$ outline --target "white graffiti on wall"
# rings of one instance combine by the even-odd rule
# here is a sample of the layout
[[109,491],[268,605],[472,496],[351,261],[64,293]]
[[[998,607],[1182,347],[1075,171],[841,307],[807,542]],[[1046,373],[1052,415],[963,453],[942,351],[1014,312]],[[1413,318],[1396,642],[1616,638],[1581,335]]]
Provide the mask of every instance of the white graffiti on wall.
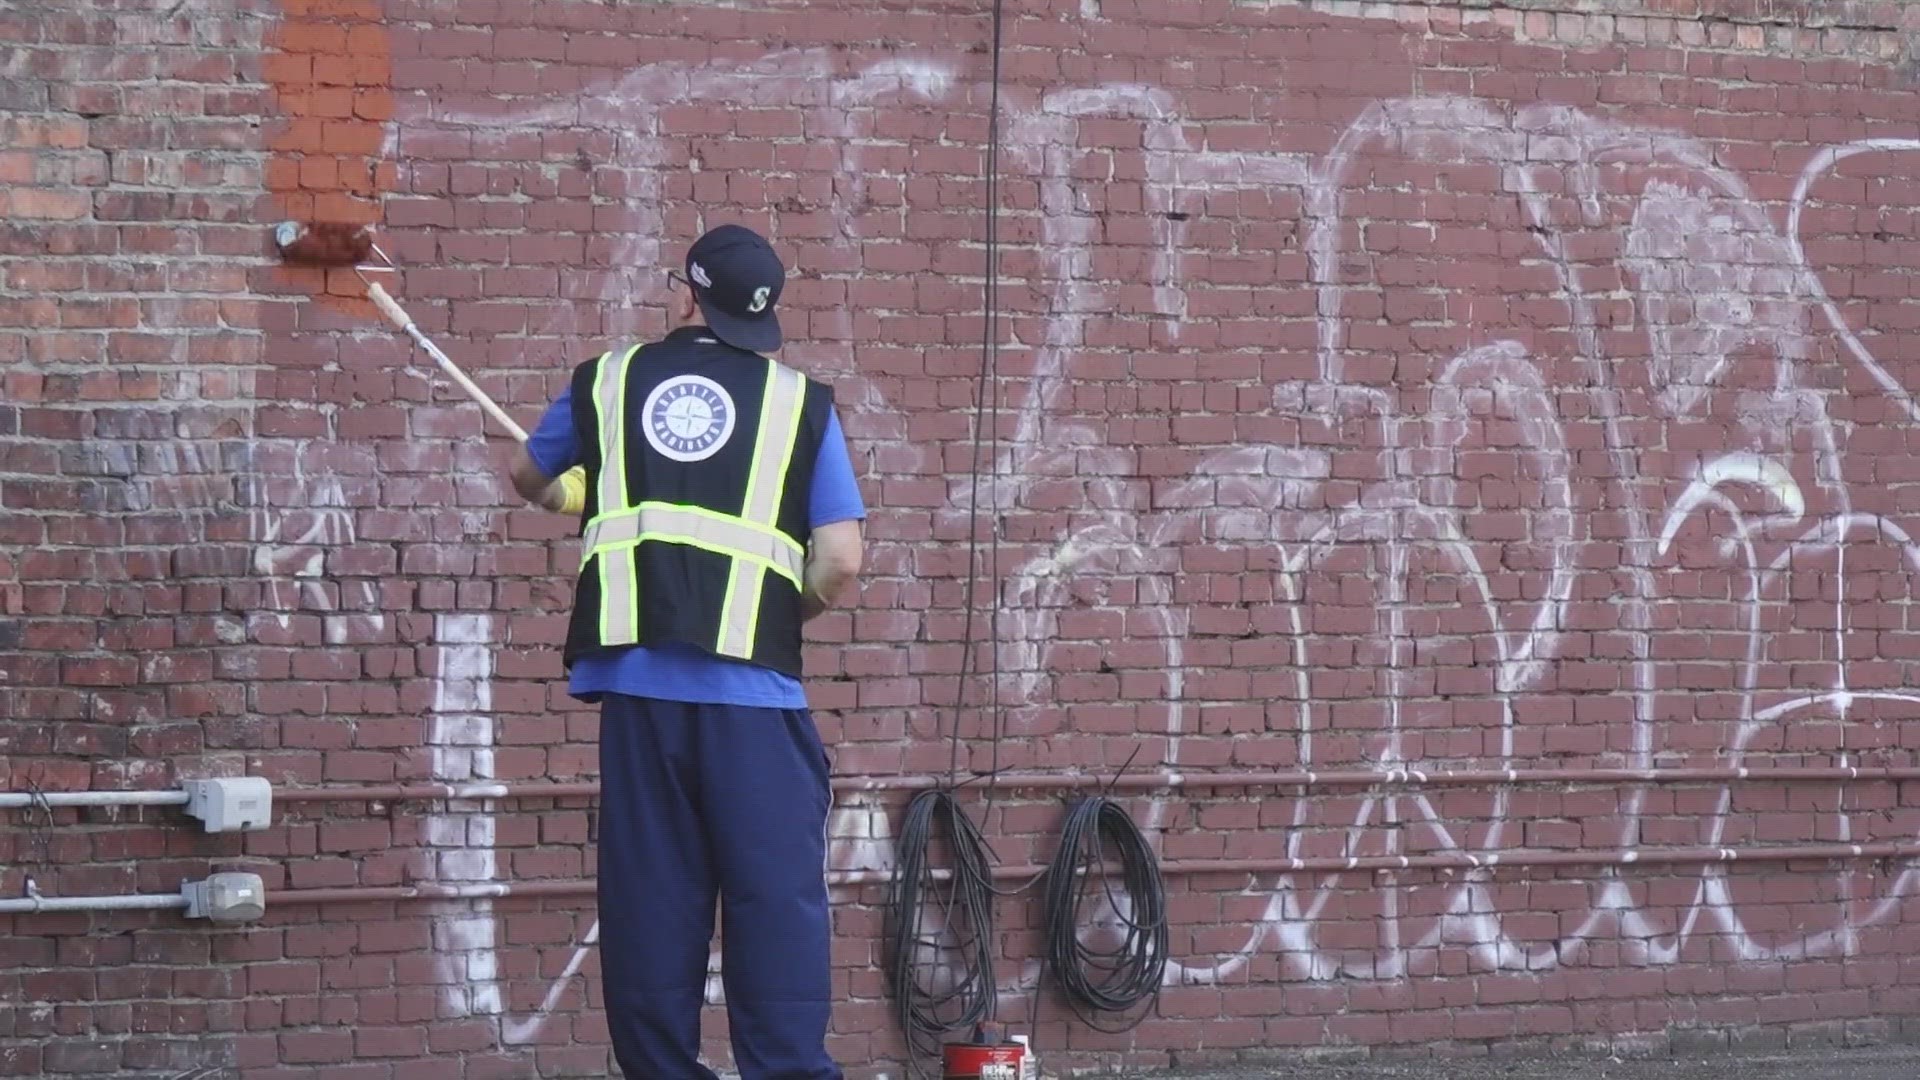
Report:
[[[1541,368],[1518,341],[1495,339],[1467,349],[1440,371],[1424,416],[1397,416],[1394,396],[1347,369],[1345,300],[1371,283],[1345,280],[1347,171],[1362,154],[1434,165],[1492,164],[1521,203],[1572,312],[1571,331],[1617,477],[1638,475],[1584,266],[1568,249],[1606,227],[1606,207],[1622,199],[1599,185],[1634,164],[1680,173],[1625,200],[1632,206],[1621,262],[1645,325],[1663,423],[1698,418],[1748,346],[1770,351],[1774,372],[1760,391],[1741,391],[1737,406],[1747,447],[1704,458],[1696,481],[1663,512],[1632,482],[1616,484],[1627,511],[1634,593],[1624,601],[1623,624],[1635,630],[1632,765],[1654,765],[1655,663],[1648,648],[1662,558],[1696,509],[1725,510],[1748,587],[1740,717],[1726,763],[1741,764],[1756,734],[1806,710],[1846,712],[1856,701],[1920,702],[1899,690],[1849,690],[1842,662],[1833,687],[1757,707],[1764,602],[1783,596],[1789,564],[1826,549],[1844,579],[1845,545],[1857,532],[1899,544],[1904,561],[1920,558],[1896,523],[1852,510],[1840,479],[1838,435],[1819,397],[1799,384],[1816,349],[1812,307],[1843,332],[1852,355],[1910,411],[1911,403],[1828,301],[1799,247],[1772,228],[1739,178],[1714,165],[1709,149],[1685,137],[1627,129],[1562,108],[1526,108],[1511,119],[1471,99],[1429,99],[1372,105],[1319,162],[1274,155],[1249,172],[1302,190],[1311,283],[1318,298],[1319,379],[1301,390],[1308,405],[1375,425],[1359,445],[1379,448],[1387,476],[1323,510],[1298,511],[1329,474],[1324,452],[1245,447],[1213,455],[1165,499],[1171,507],[1210,506],[1216,511],[1107,516],[1013,573],[1019,643],[1002,658],[1017,691],[1043,684],[1053,627],[1075,577],[1147,565],[1178,538],[1228,544],[1259,538],[1273,545],[1296,663],[1300,764],[1339,765],[1317,758],[1304,625],[1304,574],[1345,540],[1370,540],[1385,549],[1375,632],[1388,644],[1387,722],[1368,759],[1383,768],[1408,763],[1401,712],[1419,677],[1406,656],[1418,636],[1404,624],[1413,548],[1433,550],[1427,566],[1474,582],[1495,656],[1501,712],[1498,763],[1516,765],[1516,701],[1540,683],[1568,627],[1579,542],[1568,432]],[[1334,891],[1282,874],[1271,881],[1266,921],[1237,953],[1212,963],[1170,963],[1169,980],[1231,978],[1262,946],[1277,945],[1299,976],[1401,977],[1445,943],[1468,943],[1486,965],[1537,969],[1561,963],[1581,940],[1602,935],[1642,943],[1645,962],[1673,962],[1695,932],[1728,935],[1745,958],[1797,956],[1851,947],[1856,928],[1889,918],[1920,879],[1911,869],[1865,900],[1865,874],[1843,873],[1838,926],[1768,943],[1746,925],[1724,874],[1707,868],[1678,928],[1642,913],[1624,881],[1608,880],[1585,922],[1557,940],[1527,945],[1508,934],[1484,883],[1456,885],[1447,916],[1416,921],[1397,912],[1398,889],[1378,889],[1385,942],[1375,950],[1319,949],[1312,930]],[[1534,532],[1549,570],[1532,609],[1498,599],[1452,488],[1411,483],[1424,453],[1461,444],[1475,420],[1470,404],[1513,418],[1539,488]],[[1051,95],[1044,113],[1141,117],[1150,208],[1187,209],[1210,193],[1245,184],[1227,163],[1189,150],[1162,94],[1135,86]],[[1422,792],[1363,796],[1341,855],[1395,854],[1414,823],[1428,830],[1422,849],[1492,854],[1512,844],[1506,790],[1495,790],[1493,813],[1475,830],[1457,830]],[[1013,477],[995,505],[1017,505],[1034,479],[1055,473],[1057,447],[1037,438],[1068,383],[1064,350],[1043,349],[1006,472]],[[1173,672],[1166,758],[1177,765],[1185,710],[1180,681],[1188,613],[1171,604],[1170,578],[1152,579],[1164,659]],[[1092,220],[1063,224],[1064,202],[1044,199],[1055,264],[1073,264]],[[1816,157],[1794,193],[1793,222],[1818,171],[1855,152],[1916,150],[1920,144],[1882,140]],[[1725,491],[1745,484],[1772,497],[1776,514],[1756,523]],[[1632,790],[1615,846],[1637,847],[1645,789]],[[1585,219],[1567,223],[1542,189],[1563,174]],[[1177,313],[1185,303],[1164,301],[1171,256],[1149,263],[1159,314]],[[1729,819],[1730,789],[1724,789],[1701,842],[1719,846]],[[1286,853],[1301,858],[1307,803],[1297,800]],[[1081,342],[1079,312],[1051,326],[1049,342]],[[1047,160],[1037,172],[1064,191],[1066,168]],[[1819,489],[1824,518],[1807,525],[1808,489]],[[1837,611],[1833,641],[1842,658],[1848,618]],[[1072,158],[1072,139],[1046,140],[1049,153]],[[1834,831],[1849,838],[1853,821],[1837,812]],[[1159,825],[1164,805],[1153,803],[1148,825]],[[1056,299],[1075,284],[1055,281]]]
[[[1305,572],[1347,540],[1366,539],[1384,548],[1376,631],[1388,645],[1387,719],[1368,761],[1384,767],[1408,763],[1401,713],[1419,678],[1407,655],[1419,635],[1404,625],[1414,548],[1432,549],[1427,567],[1475,582],[1495,656],[1501,710],[1499,764],[1516,764],[1516,701],[1540,683],[1569,627],[1579,536],[1567,431],[1541,368],[1518,341],[1495,339],[1468,349],[1439,371],[1424,416],[1397,415],[1394,395],[1348,371],[1344,304],[1352,293],[1385,286],[1347,280],[1344,254],[1348,168],[1364,153],[1432,165],[1491,164],[1520,202],[1567,302],[1592,416],[1599,416],[1627,520],[1633,593],[1623,602],[1622,623],[1635,631],[1632,765],[1654,765],[1655,662],[1649,649],[1661,560],[1696,509],[1724,510],[1733,525],[1722,554],[1736,555],[1748,585],[1740,717],[1726,763],[1741,764],[1756,734],[1806,710],[1834,710],[1842,722],[1856,701],[1920,702],[1900,690],[1849,690],[1842,662],[1831,688],[1757,707],[1765,603],[1783,596],[1789,564],[1826,549],[1844,581],[1845,546],[1857,532],[1899,544],[1904,561],[1920,559],[1896,523],[1852,510],[1840,478],[1838,436],[1820,397],[1801,385],[1818,343],[1810,321],[1816,304],[1859,362],[1910,411],[1911,401],[1846,326],[1795,243],[1775,232],[1739,178],[1715,165],[1709,149],[1685,137],[1626,129],[1561,108],[1526,108],[1511,119],[1471,99],[1423,99],[1370,106],[1322,161],[1269,157],[1262,177],[1292,177],[1304,196],[1310,278],[1318,300],[1319,380],[1302,389],[1308,404],[1368,425],[1387,475],[1323,510],[1271,512],[1311,504],[1294,485],[1325,486],[1325,455],[1246,448],[1215,454],[1167,504],[1229,507],[1188,498],[1251,471],[1256,511],[1205,516],[1179,510],[1096,522],[1013,574],[1024,639],[1004,659],[1030,689],[1050,670],[1051,623],[1075,575],[1145,565],[1177,537],[1224,544],[1259,537],[1273,544],[1296,660],[1300,764],[1337,765],[1317,759],[1303,619]],[[1747,926],[1724,874],[1706,869],[1678,928],[1643,914],[1624,881],[1608,880],[1584,923],[1557,940],[1527,945],[1508,934],[1484,883],[1461,882],[1445,917],[1415,921],[1397,912],[1398,889],[1378,890],[1386,942],[1376,950],[1320,950],[1312,930],[1334,891],[1283,875],[1272,880],[1266,921],[1238,953],[1214,964],[1170,963],[1170,981],[1231,977],[1263,945],[1276,944],[1301,976],[1398,977],[1414,972],[1409,960],[1465,940],[1488,966],[1540,968],[1562,963],[1576,944],[1597,934],[1642,943],[1645,962],[1673,962],[1694,933],[1727,935],[1746,958],[1797,956],[1851,947],[1856,928],[1887,919],[1920,879],[1907,869],[1869,901],[1855,893],[1866,875],[1843,873],[1838,926],[1769,942]],[[1737,391],[1745,448],[1704,456],[1696,481],[1664,510],[1646,502],[1614,385],[1586,266],[1567,249],[1606,227],[1606,211],[1623,197],[1600,186],[1635,165],[1681,173],[1625,199],[1632,207],[1621,262],[1647,333],[1661,423],[1699,419],[1749,346],[1768,352],[1774,370],[1759,391]],[[1532,609],[1498,599],[1452,487],[1414,484],[1424,453],[1460,445],[1474,422],[1473,404],[1514,419],[1539,488],[1534,530],[1548,573]],[[1162,95],[1139,87],[1052,95],[1046,111],[1074,115],[1095,100],[1102,114],[1142,116],[1145,146],[1169,148],[1181,162],[1146,151],[1150,209],[1238,185],[1227,168],[1187,149]],[[1341,855],[1396,854],[1411,822],[1430,833],[1421,849],[1491,854],[1512,844],[1506,790],[1496,790],[1493,813],[1477,830],[1459,831],[1420,793],[1363,796]],[[1020,430],[1034,433],[1053,413],[1069,364],[1044,349]],[[1009,454],[1010,485],[997,505],[1018,505],[1028,483],[1053,471],[1045,442],[1030,438]],[[1180,673],[1187,614],[1169,603],[1170,580],[1158,578],[1163,660]],[[1794,221],[1818,171],[1855,152],[1920,149],[1920,144],[1882,140],[1817,157],[1794,193]],[[1056,264],[1081,255],[1059,202],[1045,202]],[[1756,522],[1726,492],[1743,484],[1771,496],[1776,513]],[[1167,759],[1177,764],[1185,707],[1176,673],[1169,705]],[[1645,789],[1632,790],[1615,847],[1637,847]],[[1583,220],[1559,220],[1545,181],[1565,175]],[[1723,789],[1702,842],[1719,846],[1728,822],[1731,789]],[[1287,854],[1302,857],[1306,801],[1297,801]],[[1156,298],[1166,292],[1165,258],[1149,265]],[[1076,314],[1048,342],[1081,340]],[[1807,525],[1808,489],[1818,489],[1823,518]],[[1842,658],[1848,618],[1837,611],[1832,639]],[[1850,837],[1852,819],[1837,812],[1834,831]],[[1041,175],[1058,184],[1066,170],[1048,163]]]
[[[260,605],[250,619],[249,635],[255,640],[290,645],[306,644],[294,626],[299,617],[319,620],[319,645],[348,647],[383,642],[390,628],[372,581],[357,578],[354,596],[330,589],[329,555],[357,544],[353,505],[341,476],[326,466],[310,470],[305,461],[318,444],[302,440],[281,443],[265,454],[257,441],[243,477],[254,489],[242,493],[255,574],[264,586]],[[429,773],[434,779],[462,783],[492,780],[495,721],[492,714],[493,617],[486,613],[459,612],[435,615],[430,643],[436,657],[430,679],[429,725],[426,737]],[[497,1015],[503,1011],[503,989],[494,947],[498,935],[490,900],[482,899],[460,914],[437,918],[433,942],[445,1006],[459,1015]],[[424,821],[424,845],[409,871],[415,880],[468,883],[498,880],[494,803],[455,801],[437,807]],[[469,515],[462,525],[470,534],[478,525]],[[525,1032],[507,1027],[508,1041]]]
[[[1887,139],[1828,150],[1809,163],[1778,229],[1744,182],[1699,141],[1544,105],[1509,112],[1456,97],[1380,102],[1364,110],[1326,155],[1223,152],[1195,145],[1173,94],[1148,86],[1107,84],[1011,102],[1007,172],[1039,180],[1044,246],[1034,287],[1048,302],[1031,376],[1016,379],[1016,432],[1001,449],[983,510],[1023,507],[1051,478],[1085,472],[1083,526],[1005,575],[1008,635],[995,664],[1015,709],[1041,708],[1059,653],[1058,615],[1075,591],[1125,576],[1138,584],[1133,638],[1154,641],[1168,678],[1159,749],[1173,768],[1196,715],[1187,700],[1192,614],[1172,585],[1180,544],[1236,546],[1269,554],[1300,764],[1344,764],[1311,700],[1313,592],[1358,543],[1378,551],[1367,639],[1385,667],[1384,719],[1360,753],[1381,767],[1428,760],[1410,712],[1424,685],[1412,603],[1417,574],[1459,579],[1462,615],[1493,647],[1497,742],[1483,760],[1518,765],[1537,753],[1520,710],[1548,692],[1575,636],[1587,550],[1617,546],[1615,628],[1630,677],[1630,765],[1656,764],[1670,696],[1654,646],[1681,550],[1697,561],[1702,535],[1741,588],[1736,723],[1722,760],[1739,765],[1761,735],[1813,714],[1845,723],[1859,702],[1920,703],[1898,689],[1850,686],[1844,588],[1835,600],[1826,684],[1783,685],[1766,637],[1799,572],[1844,576],[1855,544],[1890,543],[1905,562],[1920,556],[1897,523],[1854,509],[1840,471],[1842,432],[1807,373],[1833,341],[1914,419],[1914,402],[1843,319],[1799,241],[1800,214],[1825,171],[1858,154],[1912,152],[1920,144]],[[1141,306],[1180,351],[1183,318],[1229,288],[1182,272],[1210,198],[1291,192],[1299,198],[1299,278],[1266,287],[1311,296],[1317,325],[1312,376],[1272,381],[1274,406],[1325,420],[1375,457],[1361,483],[1335,483],[1331,443],[1244,445],[1208,456],[1186,480],[1149,495],[1125,476],[1129,450],[1072,416],[1070,389],[1092,325],[1123,306],[1118,289],[1093,263],[1108,245],[1098,201],[1117,159],[1077,137],[1085,119],[1137,123],[1141,148],[1131,152],[1154,234],[1137,268]],[[806,132],[834,149],[831,247],[858,249],[875,179],[904,180],[871,130],[874,110],[947,101],[957,82],[943,63],[892,60],[847,77],[825,51],[789,51],[746,66],[647,65],[612,87],[577,99],[471,113],[418,98],[396,123],[402,162],[410,133],[584,130],[610,134],[635,231],[616,235],[607,286],[544,329],[565,333],[586,304],[620,313],[666,299],[656,274],[664,171],[678,167],[663,115],[670,106],[701,101],[799,106]],[[1843,872],[1832,926],[1780,935],[1749,927],[1736,886],[1710,867],[1677,918],[1646,911],[1622,880],[1604,880],[1583,919],[1551,940],[1525,940],[1504,921],[1485,881],[1451,884],[1441,916],[1402,914],[1399,888],[1376,889],[1386,941],[1368,950],[1321,948],[1314,933],[1335,885],[1282,874],[1253,885],[1265,913],[1239,950],[1169,964],[1169,980],[1230,980],[1264,949],[1278,949],[1295,977],[1399,977],[1424,971],[1441,944],[1466,943],[1484,965],[1538,969],[1561,963],[1590,936],[1633,942],[1646,963],[1672,962],[1695,934],[1725,935],[1749,958],[1852,950],[1857,929],[1888,918],[1920,878]],[[1511,216],[1463,224],[1485,237],[1528,237],[1510,261],[1546,278],[1554,306],[1519,315],[1502,281],[1399,280],[1391,253],[1366,250],[1373,215],[1354,209],[1382,161],[1402,180],[1389,223],[1417,246],[1460,235],[1452,199]],[[1451,822],[1424,792],[1364,794],[1343,832],[1345,855],[1393,854],[1417,838],[1423,849],[1492,854],[1515,843],[1509,791],[1499,788],[1483,821]],[[1425,296],[1470,333],[1409,404],[1407,380],[1380,377],[1380,341],[1355,339],[1395,290]],[[1453,471],[1461,456],[1493,452],[1513,460],[1533,531],[1499,542],[1518,562],[1488,561],[1489,543],[1474,539],[1480,486]],[[854,442],[938,459],[905,439],[904,415],[843,348],[817,347],[804,358],[839,377]],[[1671,500],[1639,479],[1647,425],[1669,434],[1737,429],[1740,443],[1702,451],[1692,484]],[[848,800],[833,815],[832,866],[882,870],[890,861],[884,815],[874,805]],[[489,912],[475,911],[441,942],[485,987],[499,935]],[[444,687],[484,684],[491,627],[462,622],[439,676]],[[1599,455],[1607,511],[1625,535],[1608,538],[1572,478]],[[504,1019],[507,1042],[533,1031],[585,959],[590,937],[532,1015]],[[1629,789],[1614,844],[1637,846],[1647,791]],[[491,726],[450,718],[436,743],[485,748]],[[1699,842],[1725,840],[1732,791],[1722,791]],[[1307,855],[1308,800],[1296,801],[1287,854]],[[436,777],[469,779],[469,756],[435,753]],[[971,484],[953,480],[945,514],[970,513]],[[1836,801],[1831,830],[1850,837],[1857,817]],[[495,991],[462,1006],[478,1015],[502,1012]],[[1488,420],[1511,423],[1510,442],[1484,443]],[[435,714],[470,718],[485,706],[449,702]],[[1170,805],[1154,800],[1146,826],[1167,828]],[[1623,333],[1642,376],[1621,378]],[[1006,991],[1030,990],[1038,968],[1029,962]],[[1524,343],[1509,328],[1529,321],[1541,330]],[[486,845],[467,831],[449,846]]]

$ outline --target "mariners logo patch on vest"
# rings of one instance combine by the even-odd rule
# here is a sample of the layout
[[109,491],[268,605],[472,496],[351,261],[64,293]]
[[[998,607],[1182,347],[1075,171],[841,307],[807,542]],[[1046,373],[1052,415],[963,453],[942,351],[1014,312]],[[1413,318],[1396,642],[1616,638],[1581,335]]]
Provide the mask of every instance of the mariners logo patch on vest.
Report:
[[710,379],[696,375],[682,375],[663,382],[654,388],[645,401],[642,413],[645,437],[655,450],[674,461],[688,462],[704,460],[723,447],[734,431],[737,415],[732,398],[722,386]]

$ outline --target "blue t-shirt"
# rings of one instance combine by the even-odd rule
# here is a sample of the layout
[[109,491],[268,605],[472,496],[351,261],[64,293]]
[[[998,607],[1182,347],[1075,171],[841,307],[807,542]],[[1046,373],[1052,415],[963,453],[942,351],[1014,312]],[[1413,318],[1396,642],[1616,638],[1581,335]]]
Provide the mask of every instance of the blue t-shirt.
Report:
[[[597,701],[601,693],[612,692],[689,702],[787,709],[806,708],[807,700],[800,681],[770,668],[728,660],[690,646],[632,647],[614,654],[579,658],[571,669],[569,694],[584,701]],[[866,518],[865,507],[836,412],[830,412],[815,464],[809,507],[810,527]],[[550,480],[584,460],[572,416],[568,386],[550,406],[526,443],[531,458]]]

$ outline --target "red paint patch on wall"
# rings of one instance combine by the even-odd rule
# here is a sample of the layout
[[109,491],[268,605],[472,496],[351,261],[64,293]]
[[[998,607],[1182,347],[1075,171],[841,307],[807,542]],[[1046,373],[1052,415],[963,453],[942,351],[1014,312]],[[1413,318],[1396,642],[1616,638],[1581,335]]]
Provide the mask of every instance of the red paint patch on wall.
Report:
[[[394,188],[394,167],[382,154],[394,106],[391,84],[391,38],[379,0],[283,0],[284,15],[268,37],[273,52],[262,64],[266,81],[272,86],[277,117],[269,144],[271,155],[265,170],[266,187],[280,211],[290,219],[369,224],[381,221],[380,195]],[[284,287],[342,298],[360,297],[365,291],[352,271],[283,267],[275,272]]]

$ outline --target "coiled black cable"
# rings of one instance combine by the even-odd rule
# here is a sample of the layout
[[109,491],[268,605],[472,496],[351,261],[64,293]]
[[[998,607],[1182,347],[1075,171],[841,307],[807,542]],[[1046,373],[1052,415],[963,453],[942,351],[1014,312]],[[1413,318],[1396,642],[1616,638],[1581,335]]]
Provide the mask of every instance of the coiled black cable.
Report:
[[[922,791],[909,803],[895,845],[895,866],[889,889],[883,959],[902,1031],[908,1042],[908,1069],[917,1076],[919,1055],[939,1055],[944,1034],[989,1019],[996,1003],[991,853],[976,826],[948,789]],[[942,900],[936,900],[942,914],[940,932],[928,937],[924,930],[932,872],[927,860],[937,826],[942,826],[954,863]],[[940,976],[957,965],[960,974],[946,990],[928,986],[928,981],[948,982]],[[960,954],[957,964],[949,964],[940,954],[946,950]],[[923,950],[937,958],[931,965]],[[927,968],[928,980],[918,977]]]
[[[1068,811],[1059,846],[1046,877],[1045,906],[1046,955],[1051,969],[1074,1013],[1089,1026],[1112,1034],[1128,1030],[1145,1020],[1150,1008],[1116,1027],[1098,1024],[1096,1014],[1127,1012],[1144,1001],[1157,1001],[1168,953],[1167,904],[1157,859],[1146,839],[1123,808],[1101,795],[1080,798]],[[1082,904],[1096,879],[1101,883],[1109,910],[1126,931],[1117,947],[1106,951],[1081,942]],[[1104,867],[1107,842],[1116,850],[1125,907],[1105,874],[1095,874],[1095,865]]]

